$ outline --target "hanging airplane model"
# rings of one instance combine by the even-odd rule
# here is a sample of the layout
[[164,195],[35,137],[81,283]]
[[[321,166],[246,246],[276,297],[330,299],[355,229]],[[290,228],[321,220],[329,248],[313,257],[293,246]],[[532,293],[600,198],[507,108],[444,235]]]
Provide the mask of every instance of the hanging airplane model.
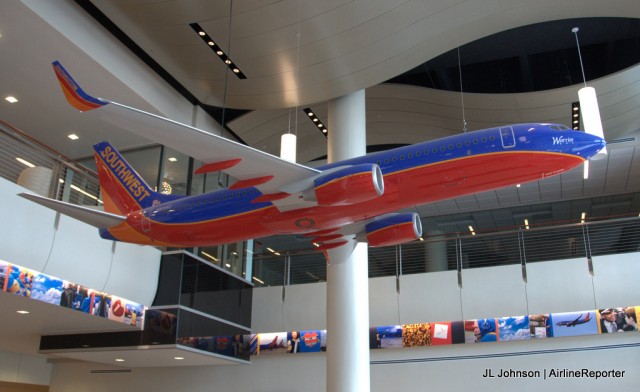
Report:
[[222,244],[277,234],[303,234],[319,245],[319,249],[332,249],[354,238],[365,239],[372,246],[394,245],[418,239],[423,235],[419,216],[414,213],[393,213],[400,209],[421,204],[528,182],[559,174],[579,165],[605,147],[603,138],[555,124],[518,124],[471,132],[367,155],[313,168],[291,162],[213,134],[152,114],[86,94],[58,62],[54,62],[53,67],[68,102],[81,111],[99,115],[107,121],[206,163],[196,173],[223,171],[238,180],[228,188],[193,196],[170,196],[153,191],[109,142],[102,142],[94,146],[105,212],[29,194],[21,196],[99,228],[101,238],[157,246],[187,247]]

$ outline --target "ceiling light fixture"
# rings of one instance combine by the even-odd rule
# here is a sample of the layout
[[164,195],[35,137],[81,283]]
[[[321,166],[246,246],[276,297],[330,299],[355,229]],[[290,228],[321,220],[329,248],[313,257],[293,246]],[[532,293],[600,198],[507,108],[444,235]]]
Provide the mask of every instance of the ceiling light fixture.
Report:
[[8,96],[4,99],[7,101],[11,103],[15,103],[18,102],[18,98],[17,100],[16,98],[12,96]]
[[580,102],[573,102],[571,106],[571,117],[572,129],[575,130],[579,130],[580,128],[581,115],[580,114]]
[[525,229],[528,230],[529,230],[529,223],[528,219],[524,219]]
[[70,188],[98,202],[99,203],[103,203],[103,201],[99,199],[95,196],[85,191],[77,186],[73,184],[69,186],[71,187]]
[[202,251],[201,250],[201,254],[206,257],[216,262],[218,262],[218,259],[210,254],[206,252]]
[[285,133],[287,134],[282,134],[281,139],[281,145],[280,156],[281,158],[290,162],[296,162],[297,154],[297,138],[295,134],[291,133]]
[[222,49],[204,30],[198,23],[190,23],[189,25],[198,35],[228,67],[239,79],[247,79],[246,75],[239,69]]
[[116,362],[125,362],[125,359],[120,358],[116,358],[115,361]]
[[253,277],[252,279],[260,283],[260,284],[264,284],[264,281],[261,280],[256,277]]
[[32,168],[36,166],[35,165],[28,161],[22,158],[18,157],[17,156],[16,160],[21,163],[27,166]]
[[173,358],[176,360],[184,360],[184,357],[177,356]]
[[72,140],[77,140],[80,138],[75,134],[69,134],[67,137]]
[[470,225],[469,224],[468,228],[471,234],[474,236],[476,235],[474,228]]
[[161,193],[167,195],[173,194],[172,193],[172,189],[173,191],[171,184],[170,185],[167,181],[163,181],[161,185],[162,189],[160,192]]
[[581,215],[581,223],[585,223],[586,216],[586,212],[582,212]]
[[313,111],[309,108],[305,108],[302,110],[306,113],[308,117],[321,131],[325,137],[328,137],[328,130],[325,126],[319,119]]
[[585,179],[585,180],[589,178],[589,160],[585,160],[583,166],[583,179]]
[[[574,33],[581,67],[584,85],[578,92],[582,118],[585,132],[599,137],[604,139],[603,128],[595,89],[592,87],[587,87],[585,74],[578,37],[579,27],[574,27],[571,31]],[[591,159],[600,159],[607,155],[607,151],[606,146]]]
[[167,159],[171,162],[177,162],[177,158],[173,157],[170,157]]
[[15,312],[22,315],[24,315],[29,314],[30,312],[26,310],[19,310]]

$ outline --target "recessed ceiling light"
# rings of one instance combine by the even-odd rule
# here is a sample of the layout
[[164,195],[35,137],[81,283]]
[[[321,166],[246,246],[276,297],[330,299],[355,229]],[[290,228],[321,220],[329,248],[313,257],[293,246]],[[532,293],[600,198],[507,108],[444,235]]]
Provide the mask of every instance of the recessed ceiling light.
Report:
[[118,362],[125,362],[125,360],[121,358],[116,358],[115,361]]
[[173,157],[169,157],[168,160],[172,162],[176,162],[177,160],[177,158]]
[[210,36],[200,27],[198,23],[189,23],[190,26],[200,37],[226,64],[239,79],[247,79],[246,75],[235,65],[232,62],[224,52],[220,46],[216,44]]
[[17,311],[16,312],[16,313],[21,314],[29,314],[30,312],[26,310],[19,310]]
[[7,101],[11,103],[15,103],[18,102],[18,99],[12,96],[8,96],[4,99]]
[[310,108],[304,108],[303,110],[307,115],[310,120],[322,131],[325,137],[326,137],[328,132],[327,132],[326,128],[319,119]]
[[173,358],[176,360],[184,360],[184,357],[177,356]]
[[69,134],[67,137],[72,140],[77,140],[80,138],[75,134]]
[[23,158],[17,157],[16,160],[25,165],[29,167],[35,167],[35,165],[24,159]]

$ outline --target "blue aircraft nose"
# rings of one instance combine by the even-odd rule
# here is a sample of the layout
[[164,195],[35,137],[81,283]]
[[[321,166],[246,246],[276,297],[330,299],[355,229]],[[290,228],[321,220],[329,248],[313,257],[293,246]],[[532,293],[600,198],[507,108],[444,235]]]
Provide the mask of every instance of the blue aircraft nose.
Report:
[[606,142],[603,138],[581,131],[568,131],[559,135],[552,137],[552,142],[554,146],[564,147],[565,151],[566,152],[583,157],[583,158],[588,159],[594,156],[606,146]]

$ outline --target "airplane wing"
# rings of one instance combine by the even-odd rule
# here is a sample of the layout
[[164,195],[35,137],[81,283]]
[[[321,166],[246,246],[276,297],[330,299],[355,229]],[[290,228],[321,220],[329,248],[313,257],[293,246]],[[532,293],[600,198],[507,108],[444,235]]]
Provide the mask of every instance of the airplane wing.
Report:
[[[311,186],[314,178],[321,171],[305,166],[287,161],[275,156],[194,127],[118,103],[91,96],[84,92],[57,60],[53,67],[66,98],[72,106],[88,114],[95,115],[120,128],[172,148],[205,163],[200,172],[222,171],[239,180],[239,183],[257,187],[263,194],[283,196],[296,194]],[[302,201],[296,195],[273,202],[279,206],[308,207],[316,203]]]
[[27,193],[19,193],[18,195],[24,198],[74,218],[97,228],[108,228],[119,224],[126,220],[126,217],[82,206],[51,199],[38,195]]

